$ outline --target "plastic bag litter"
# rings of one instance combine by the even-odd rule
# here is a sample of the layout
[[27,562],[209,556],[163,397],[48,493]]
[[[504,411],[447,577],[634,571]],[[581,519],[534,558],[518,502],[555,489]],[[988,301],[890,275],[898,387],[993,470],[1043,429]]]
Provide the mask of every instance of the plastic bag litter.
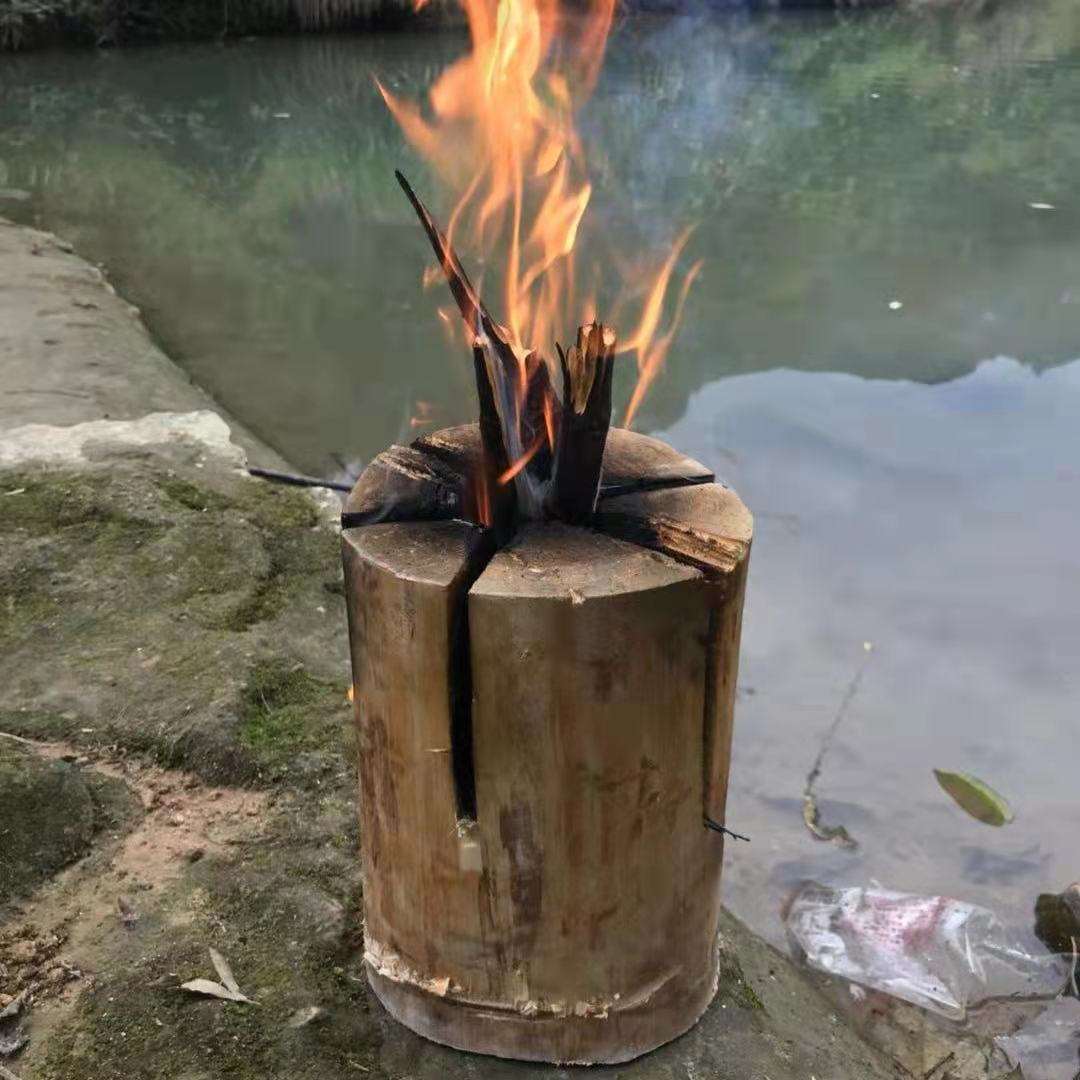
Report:
[[1030,944],[1008,931],[990,910],[946,897],[913,895],[872,887],[829,888],[811,883],[802,888],[791,903],[787,919],[787,933],[810,965],[957,1020],[963,1018],[968,1006],[994,996],[1053,997],[1065,986],[1069,968],[1065,960],[1046,951],[1033,937]]
[[1036,1018],[1011,1036],[996,1038],[995,1043],[1005,1054],[1011,1066],[1020,1066],[1025,1080],[1074,1080],[1080,1073],[1080,1001],[1075,998],[1063,998],[1054,1002]]

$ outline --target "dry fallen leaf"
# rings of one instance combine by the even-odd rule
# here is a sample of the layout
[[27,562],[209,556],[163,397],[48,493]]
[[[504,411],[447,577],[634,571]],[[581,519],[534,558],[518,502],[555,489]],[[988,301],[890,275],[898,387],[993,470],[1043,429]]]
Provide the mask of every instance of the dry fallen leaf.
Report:
[[231,991],[238,994],[241,993],[237,982],[234,976],[230,966],[223,956],[213,948],[209,948],[210,956],[216,971],[223,984]]
[[181,988],[187,991],[205,996],[209,996],[225,1000],[253,1004],[243,993],[233,991],[223,985],[207,979],[195,979],[182,984]]
[[297,1009],[287,1023],[287,1027],[295,1029],[303,1027],[313,1022],[323,1019],[326,1015],[326,1010],[318,1006],[313,1005]]
[[850,850],[856,849],[858,844],[843,825],[829,826],[821,822],[818,807],[813,793],[804,793],[803,810],[803,818],[805,826],[815,838],[832,843],[840,847]]
[[217,950],[210,947],[209,951],[212,962],[223,983],[218,983],[208,979],[195,979],[182,984],[181,988],[190,992],[230,1001],[257,1004],[241,992],[229,964]]

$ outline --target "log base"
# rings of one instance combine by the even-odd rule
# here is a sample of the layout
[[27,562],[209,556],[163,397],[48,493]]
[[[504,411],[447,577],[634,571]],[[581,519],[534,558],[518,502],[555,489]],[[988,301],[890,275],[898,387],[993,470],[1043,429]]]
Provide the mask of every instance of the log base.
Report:
[[358,736],[366,962],[372,988],[391,1014],[418,1033],[458,1049],[528,1060],[583,1064],[625,1062],[686,1032],[715,994],[723,838],[704,824],[724,820],[740,621],[753,522],[735,493],[710,481],[707,471],[653,440],[613,431],[602,477],[609,493],[585,526],[527,522],[497,551],[489,531],[455,518],[449,508],[468,505],[469,461],[476,459],[479,434],[465,427],[380,455],[358,483],[345,511],[364,524],[342,530]]
[[613,1064],[625,1063],[683,1035],[697,1023],[714,997],[719,983],[716,949],[707,976],[689,984],[681,980],[673,981],[627,1007],[614,1006],[604,1015],[583,1016],[525,1015],[515,1010],[475,1004],[450,996],[442,997],[406,982],[395,981],[379,973],[370,962],[367,966],[368,983],[391,1016],[419,1035],[454,1049],[505,1058],[568,1065]]

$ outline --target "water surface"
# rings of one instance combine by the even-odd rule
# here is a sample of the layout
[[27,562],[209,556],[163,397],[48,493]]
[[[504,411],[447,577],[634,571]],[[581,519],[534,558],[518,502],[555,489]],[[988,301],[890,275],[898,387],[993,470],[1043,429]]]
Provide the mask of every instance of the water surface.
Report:
[[[1023,921],[1037,892],[1080,877],[1076,764],[1080,757],[1080,363],[1080,8],[1069,0],[1031,0],[988,16],[640,17],[619,25],[604,76],[583,118],[597,187],[583,239],[587,254],[606,255],[612,238],[647,263],[689,222],[700,223],[685,259],[707,259],[668,370],[648,398],[637,423],[707,462],[738,488],[757,516],[729,820],[754,842],[729,848],[726,894],[735,911],[776,940],[782,895],[803,877],[957,894]],[[399,164],[439,203],[432,179],[403,143],[371,83],[375,73],[399,91],[418,93],[465,45],[459,33],[271,40],[238,44],[4,58],[0,67],[0,211],[56,229],[104,264],[176,358],[231,411],[306,471],[329,473],[407,435],[418,399],[441,424],[472,418],[469,359],[447,342],[419,280],[425,244],[391,176]],[[860,843],[852,853],[814,841],[801,824],[801,794],[808,769],[846,691],[861,670],[858,686],[818,783],[824,818],[847,827]],[[972,770],[1011,797],[1018,821],[998,831],[964,818],[935,787],[932,767]]]

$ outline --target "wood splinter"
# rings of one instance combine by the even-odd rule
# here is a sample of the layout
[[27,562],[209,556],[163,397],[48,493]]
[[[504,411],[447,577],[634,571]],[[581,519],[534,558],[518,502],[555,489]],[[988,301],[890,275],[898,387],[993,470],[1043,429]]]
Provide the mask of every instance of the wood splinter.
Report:
[[565,351],[557,345],[562,377],[562,411],[549,511],[553,516],[572,523],[586,520],[595,509],[599,491],[604,452],[611,421],[615,331],[596,322],[579,328],[576,345]]

